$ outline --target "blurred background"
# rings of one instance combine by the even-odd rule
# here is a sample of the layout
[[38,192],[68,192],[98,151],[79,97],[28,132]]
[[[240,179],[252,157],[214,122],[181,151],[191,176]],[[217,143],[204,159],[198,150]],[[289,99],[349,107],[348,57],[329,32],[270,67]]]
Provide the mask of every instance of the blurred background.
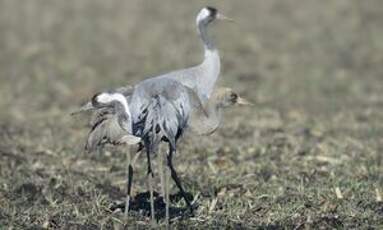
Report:
[[[218,133],[208,138],[201,138],[204,144],[196,146],[194,137],[186,139],[176,164],[189,192],[202,194],[197,219],[177,220],[174,226],[256,227],[309,226],[346,227],[382,227],[383,213],[381,198],[383,182],[382,160],[383,140],[383,29],[383,2],[379,0],[360,1],[298,0],[185,1],[167,0],[157,1],[127,0],[50,0],[0,0],[0,226],[96,227],[113,225],[119,217],[106,211],[108,204],[124,196],[124,154],[107,151],[101,160],[82,153],[86,133],[86,119],[69,117],[69,113],[98,91],[138,82],[148,77],[197,64],[203,59],[203,49],[196,31],[195,16],[201,8],[209,4],[236,20],[236,24],[216,22],[208,28],[222,56],[222,70],[218,85],[232,87],[256,105],[251,108],[234,108],[227,111],[225,123]],[[144,170],[137,175],[136,193],[146,191]],[[212,199],[218,199],[216,208],[208,212]],[[339,198],[336,189],[341,191],[343,198]]]

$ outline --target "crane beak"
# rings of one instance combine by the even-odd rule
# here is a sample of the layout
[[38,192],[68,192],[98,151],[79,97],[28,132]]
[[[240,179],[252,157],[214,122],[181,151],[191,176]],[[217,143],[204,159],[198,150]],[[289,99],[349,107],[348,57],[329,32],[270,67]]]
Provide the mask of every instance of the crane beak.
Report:
[[248,100],[241,97],[238,97],[237,102],[238,105],[242,105],[253,106],[254,104],[249,101]]
[[218,13],[216,16],[217,19],[220,20],[231,22],[235,22],[235,20],[226,16],[222,14]]
[[83,112],[89,111],[94,109],[94,107],[91,102],[89,102],[87,103],[80,108],[70,113],[71,116],[73,116]]

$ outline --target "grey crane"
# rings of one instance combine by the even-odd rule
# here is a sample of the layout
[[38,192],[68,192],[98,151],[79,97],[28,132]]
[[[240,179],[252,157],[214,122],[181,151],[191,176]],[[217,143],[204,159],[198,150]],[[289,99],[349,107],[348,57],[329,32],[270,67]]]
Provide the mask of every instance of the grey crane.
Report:
[[[136,145],[141,142],[141,138],[132,135],[132,123],[131,114],[126,96],[130,87],[123,87],[125,88],[120,88],[115,91],[110,91],[98,93],[92,97],[91,104],[85,106],[97,110],[91,122],[92,127],[88,135],[88,136],[85,148],[88,152],[92,152],[97,148],[106,144],[119,145]],[[128,179],[127,190],[127,194],[125,208],[125,214],[127,214],[129,207],[133,170],[132,166],[138,157],[138,153],[131,164],[130,152],[127,152],[127,175]],[[140,152],[140,147],[139,147],[136,152]]]
[[[166,157],[168,166],[171,172],[171,175],[177,186],[188,207],[192,210],[192,206],[187,197],[172,163],[173,156],[176,151],[176,145],[177,141],[187,126],[188,120],[192,109],[188,92],[184,85],[175,80],[167,78],[161,79],[152,78],[141,82],[135,88],[130,100],[132,114],[133,128],[133,134],[142,138],[143,144],[145,148],[146,152],[148,168],[147,169],[148,181],[150,194],[151,214],[152,221],[154,222],[154,212],[153,191],[152,184],[153,172],[151,164],[151,157],[157,153],[160,142],[164,141],[168,143],[169,152]],[[166,202],[167,208],[169,202]],[[166,221],[168,224],[168,217]]]
[[[192,211],[192,206],[186,195],[172,162],[173,156],[177,152],[176,144],[178,140],[189,125],[196,127],[200,124],[200,129],[202,129],[201,124],[207,124],[208,131],[204,129],[201,133],[213,132],[220,122],[213,122],[208,118],[204,121],[201,117],[201,111],[205,111],[204,113],[211,116],[215,120],[220,119],[221,108],[231,105],[230,101],[243,103],[248,102],[230,91],[226,89],[217,94],[207,105],[208,112],[202,107],[202,101],[195,91],[185,86],[178,81],[173,79],[165,78],[160,81],[154,78],[142,82],[136,86],[130,101],[133,123],[133,134],[142,138],[146,152],[148,164],[148,177],[150,178],[154,175],[151,166],[151,156],[157,153],[160,142],[164,141],[168,143],[169,151],[166,156],[168,166],[170,170],[171,176],[190,210]],[[154,219],[154,208],[151,181],[149,178],[149,186],[151,197],[151,207],[152,219]],[[167,215],[169,203],[167,199]],[[226,94],[230,94],[228,99]],[[168,215],[166,217],[168,222]]]

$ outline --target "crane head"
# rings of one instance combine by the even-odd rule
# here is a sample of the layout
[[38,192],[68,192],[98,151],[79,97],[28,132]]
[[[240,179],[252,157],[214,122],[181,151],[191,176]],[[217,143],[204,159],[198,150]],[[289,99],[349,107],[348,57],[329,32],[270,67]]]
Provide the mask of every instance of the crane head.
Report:
[[114,93],[100,92],[102,93],[98,93],[93,96],[91,101],[94,107],[105,107],[111,104],[115,101],[119,101],[124,100],[120,95],[119,93]]
[[228,107],[234,105],[254,105],[249,101],[239,96],[239,94],[232,89],[230,88],[222,88],[224,87],[217,89],[213,96],[214,100],[216,100],[218,104],[222,106],[223,107]]
[[231,21],[229,22],[234,22],[234,20],[220,13],[219,13],[217,9],[213,7],[208,6],[203,8],[202,8],[198,14],[196,20],[197,25],[199,25],[201,23],[206,24],[204,25],[208,24],[216,19],[220,20]]
[[131,115],[127,100],[125,96],[123,94],[115,92],[110,93],[106,92],[102,92],[97,94],[93,96],[92,101],[92,105],[96,108],[109,107],[113,107],[119,104],[128,117],[131,117]]

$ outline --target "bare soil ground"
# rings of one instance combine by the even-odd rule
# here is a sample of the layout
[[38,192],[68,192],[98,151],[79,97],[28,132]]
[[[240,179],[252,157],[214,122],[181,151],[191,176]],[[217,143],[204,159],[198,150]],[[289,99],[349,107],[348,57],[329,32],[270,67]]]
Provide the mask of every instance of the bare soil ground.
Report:
[[[0,0],[0,229],[110,229],[128,226],[142,229],[150,227],[147,210],[145,158],[140,158],[136,168],[134,187],[135,205],[127,222],[120,211],[111,211],[111,206],[123,200],[125,192],[125,149],[109,149],[98,154],[88,155],[82,151],[87,130],[85,117],[70,117],[69,113],[97,91],[137,82],[147,77],[199,63],[202,57],[202,48],[195,31],[194,18],[201,7],[210,4],[237,20],[235,24],[215,23],[210,31],[216,41],[222,55],[222,73],[218,85],[232,87],[256,104],[252,108],[237,107],[226,111],[225,124],[217,133],[208,138],[187,136],[180,145],[175,164],[187,190],[199,204],[194,216],[183,215],[184,202],[177,197],[177,189],[173,186],[172,227],[180,229],[188,228],[205,229],[383,229],[383,223],[383,182],[382,152],[383,146],[383,2],[379,0],[362,1],[332,0],[290,0],[192,1],[92,0],[42,1]],[[157,207],[160,215],[163,205],[159,199]],[[159,215],[159,225],[163,227],[163,218]]]

